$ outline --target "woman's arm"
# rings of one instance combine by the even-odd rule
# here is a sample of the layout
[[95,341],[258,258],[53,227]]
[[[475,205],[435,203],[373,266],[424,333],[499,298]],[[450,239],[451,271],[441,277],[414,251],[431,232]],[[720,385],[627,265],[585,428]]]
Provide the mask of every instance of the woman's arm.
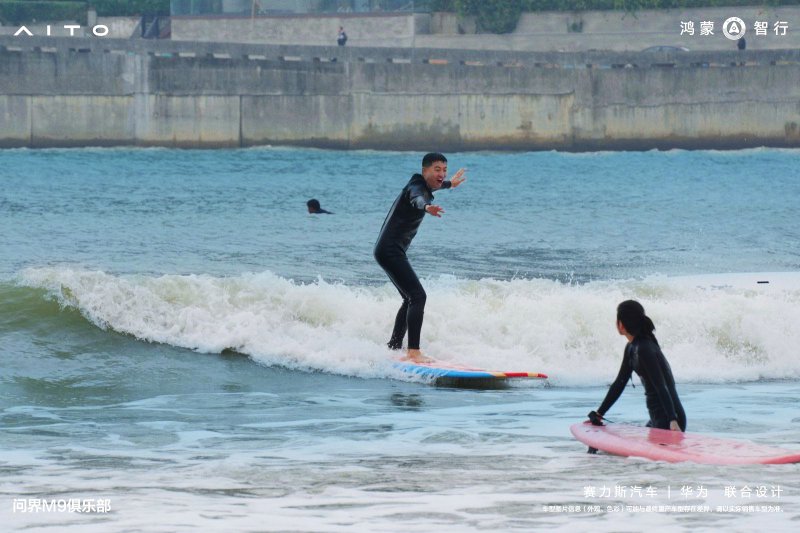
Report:
[[631,378],[632,372],[632,368],[630,363],[629,348],[629,344],[625,350],[621,367],[615,380],[610,387],[605,398],[597,411],[598,415],[603,416],[610,409],[620,396],[624,390],[627,381]]

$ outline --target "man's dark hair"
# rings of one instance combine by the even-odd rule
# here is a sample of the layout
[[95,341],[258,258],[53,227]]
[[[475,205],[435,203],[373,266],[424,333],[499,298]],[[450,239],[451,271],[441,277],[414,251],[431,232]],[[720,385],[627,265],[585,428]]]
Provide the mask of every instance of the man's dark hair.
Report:
[[422,163],[422,167],[428,167],[436,162],[442,162],[447,163],[447,159],[443,154],[439,153],[427,153],[423,158]]
[[307,201],[307,207],[308,207],[315,210],[320,210],[321,206],[319,201],[315,199],[312,199]]

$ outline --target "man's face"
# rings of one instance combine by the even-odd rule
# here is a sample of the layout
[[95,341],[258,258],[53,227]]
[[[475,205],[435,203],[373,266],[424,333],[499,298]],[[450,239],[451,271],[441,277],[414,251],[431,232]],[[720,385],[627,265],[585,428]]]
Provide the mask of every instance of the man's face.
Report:
[[430,166],[422,168],[422,175],[426,183],[431,190],[436,190],[440,189],[447,173],[447,162],[437,161],[431,164]]

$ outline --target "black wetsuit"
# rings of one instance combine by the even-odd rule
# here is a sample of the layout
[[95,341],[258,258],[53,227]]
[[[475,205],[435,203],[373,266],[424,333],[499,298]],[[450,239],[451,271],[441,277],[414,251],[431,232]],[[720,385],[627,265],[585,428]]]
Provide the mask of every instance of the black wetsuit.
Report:
[[677,420],[680,427],[685,431],[686,425],[686,416],[678,396],[670,366],[656,341],[648,337],[637,337],[626,346],[622,364],[616,379],[610,387],[608,392],[598,411],[599,415],[604,415],[613,405],[622,393],[628,380],[634,371],[639,375],[645,389],[646,402],[650,417],[649,427],[669,429],[670,420]]
[[[432,190],[428,187],[422,175],[414,174],[395,201],[384,222],[374,249],[374,256],[378,263],[385,271],[403,298],[403,302],[396,316],[394,327],[388,346],[392,349],[402,349],[402,342],[408,330],[408,349],[419,349],[420,335],[426,299],[426,293],[405,254],[426,214],[425,208],[432,203],[434,198]],[[441,188],[450,188],[451,182],[444,181]]]

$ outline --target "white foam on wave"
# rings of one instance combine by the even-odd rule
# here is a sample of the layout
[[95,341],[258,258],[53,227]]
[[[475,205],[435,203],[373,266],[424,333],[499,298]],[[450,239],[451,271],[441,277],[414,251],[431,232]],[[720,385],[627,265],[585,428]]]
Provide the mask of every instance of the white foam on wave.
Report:
[[[423,349],[434,357],[499,370],[524,370],[548,373],[558,385],[595,385],[609,383],[618,370],[625,341],[614,329],[616,303],[631,298],[641,301],[657,326],[657,335],[679,382],[725,382],[764,379],[788,379],[800,377],[800,360],[795,353],[800,341],[800,275],[792,273],[753,276],[772,276],[774,283],[757,285],[744,276],[678,278],[656,277],[643,280],[599,281],[578,286],[545,279],[467,280],[445,277],[423,280],[428,296],[423,333]],[[265,364],[364,377],[394,376],[388,363],[392,355],[385,347],[400,300],[393,286],[353,286],[321,280],[303,284],[267,272],[222,278],[205,275],[125,276],[63,267],[26,269],[19,277],[23,285],[45,288],[65,306],[77,308],[92,323],[145,340],[212,353],[234,348]]]

